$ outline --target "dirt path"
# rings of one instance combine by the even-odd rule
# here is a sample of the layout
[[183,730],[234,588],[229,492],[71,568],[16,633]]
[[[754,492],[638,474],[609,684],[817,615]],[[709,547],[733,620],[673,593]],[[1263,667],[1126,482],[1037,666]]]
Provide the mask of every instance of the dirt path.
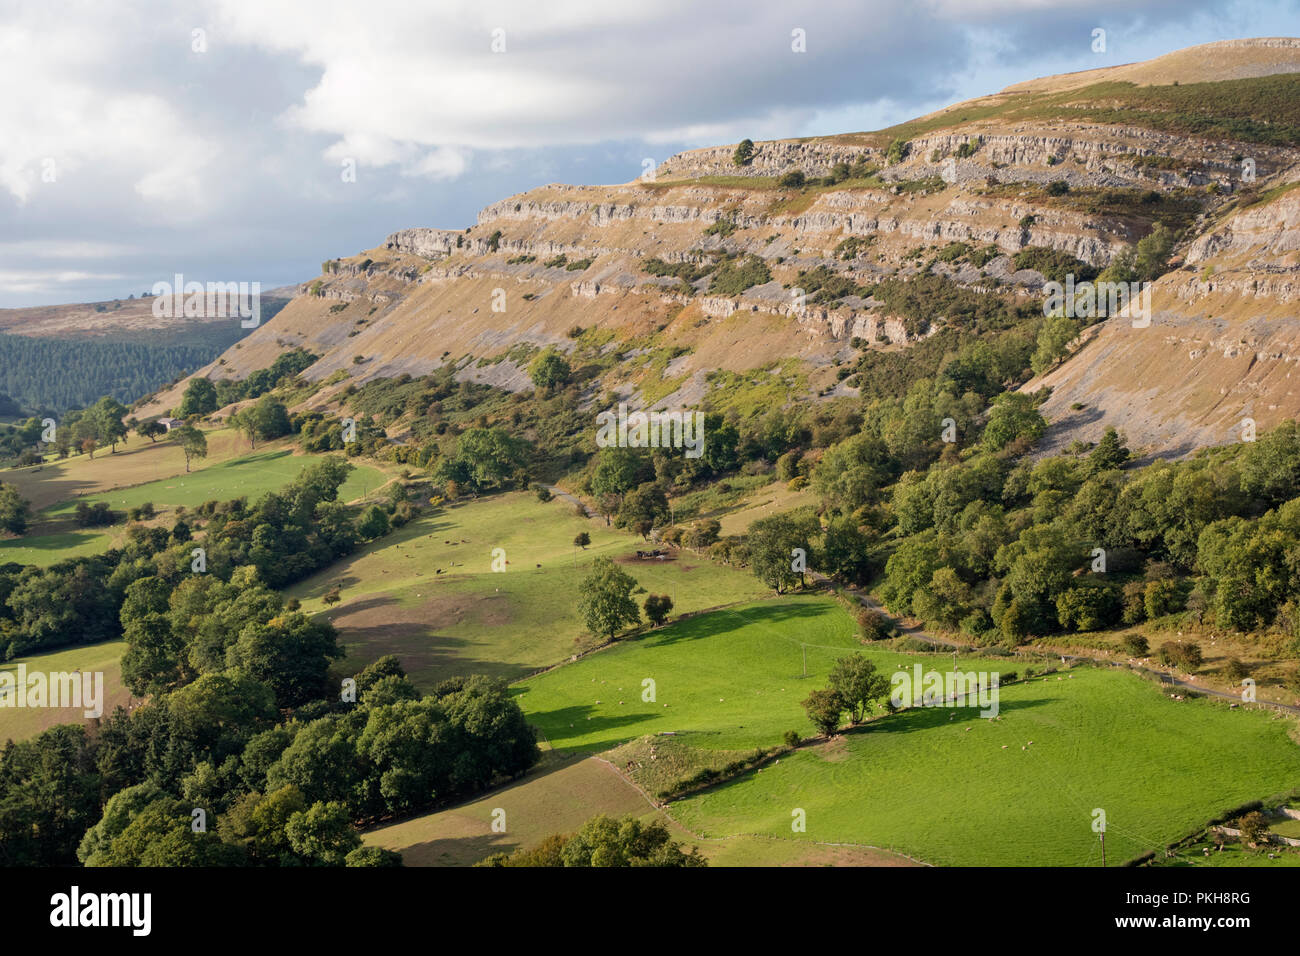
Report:
[[590,509],[579,499],[575,496],[561,489],[559,486],[543,484],[552,494],[561,499],[583,508],[584,513],[587,518],[595,517],[596,513]]

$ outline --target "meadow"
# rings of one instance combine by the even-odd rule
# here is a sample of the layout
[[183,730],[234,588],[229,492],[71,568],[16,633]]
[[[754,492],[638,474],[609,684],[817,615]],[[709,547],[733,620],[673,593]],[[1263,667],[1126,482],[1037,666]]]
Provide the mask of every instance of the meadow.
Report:
[[[364,843],[401,852],[405,866],[468,866],[492,854],[535,846],[551,834],[576,832],[588,818],[600,813],[615,817],[634,816],[647,822],[657,820],[668,825],[675,838],[688,846],[695,845],[714,866],[831,865],[912,865],[910,860],[866,847],[830,846],[744,835],[720,840],[699,840],[645,800],[645,796],[608,763],[596,758],[576,759],[549,752],[535,772],[481,798],[454,807],[376,828],[363,835]],[[493,831],[494,811],[504,811],[504,832]]]
[[[16,673],[19,664],[25,664],[28,672],[104,672],[103,715],[107,716],[119,705],[124,706],[129,702],[130,693],[121,683],[120,659],[127,646],[124,641],[115,641],[99,644],[75,647],[17,658],[0,664],[0,672]],[[80,724],[85,723],[84,708],[54,708],[0,707],[0,745],[6,741],[28,739],[51,727],[65,723]]]
[[[105,503],[119,513],[149,502],[162,514],[181,506],[192,508],[208,500],[246,497],[251,501],[292,481],[306,466],[324,456],[295,454],[287,447],[261,449],[212,463],[194,470],[125,487],[108,488],[50,505],[34,515],[27,535],[0,541],[0,561],[46,566],[63,559],[101,553],[121,543],[125,537],[125,521],[105,528],[78,528],[72,523],[77,502]],[[340,499],[347,501],[358,499],[390,480],[387,475],[371,465],[357,464],[340,491]],[[114,467],[101,480],[128,480],[138,472]],[[112,466],[112,456],[104,456]]]
[[[17,467],[0,470],[0,481],[14,485],[22,496],[30,501],[35,512],[57,503],[118,488],[124,488],[185,474],[185,459],[181,448],[173,441],[162,440],[154,442],[133,435],[115,453],[107,449],[98,450],[94,459],[83,454],[34,466]],[[249,442],[232,428],[205,429],[209,457],[193,463],[191,467],[197,471],[249,453]],[[265,449],[290,447],[284,441],[266,445]]]
[[[396,654],[417,686],[427,691],[443,679],[460,674],[485,673],[512,680],[564,660],[600,643],[587,632],[577,613],[578,584],[596,556],[614,557],[647,593],[668,594],[673,600],[675,615],[761,597],[765,590],[751,573],[719,565],[685,551],[666,561],[637,561],[638,539],[606,526],[603,519],[577,518],[572,505],[557,499],[543,503],[530,493],[515,492],[437,508],[286,591],[309,612],[323,612],[339,629],[349,656],[341,667],[354,670],[385,654]],[[336,586],[343,601],[328,610],[322,598]],[[493,571],[493,550],[504,550],[505,571]],[[573,538],[585,530],[592,539],[587,549],[574,547]],[[639,604],[646,594],[633,595]]]
[[1001,688],[1001,720],[991,721],[938,708],[907,710],[858,731],[800,751],[774,764],[672,805],[671,814],[690,829],[714,838],[742,832],[789,837],[795,808],[806,812],[806,832],[793,834],[797,839],[874,844],[945,865],[1100,865],[1100,843],[1091,828],[1095,808],[1106,811],[1106,860],[1111,866],[1171,843],[1218,814],[1251,800],[1290,789],[1300,777],[1300,754],[1293,721],[1266,710],[1229,710],[1225,704],[1203,700],[1172,701],[1156,686],[1126,672],[1083,668]]

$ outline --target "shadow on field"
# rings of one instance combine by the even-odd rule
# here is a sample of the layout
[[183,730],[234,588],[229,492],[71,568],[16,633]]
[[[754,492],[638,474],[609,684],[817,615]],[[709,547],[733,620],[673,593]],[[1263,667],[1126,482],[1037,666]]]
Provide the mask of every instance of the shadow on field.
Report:
[[360,625],[349,623],[339,625],[349,665],[365,666],[386,655],[395,655],[416,687],[427,694],[440,682],[451,677],[478,674],[514,681],[532,672],[536,668],[506,661],[479,659],[466,652],[473,642],[465,639],[436,633],[426,624],[396,621],[378,621],[372,624]]
[[456,867],[469,866],[495,853],[510,854],[521,847],[521,842],[511,839],[505,834],[489,834],[478,836],[446,837],[413,844],[401,850],[403,866],[435,867],[440,866]]
[[[662,630],[649,632],[646,637],[654,637],[657,645],[669,645],[680,641],[701,639],[735,631],[755,623],[760,623],[766,626],[796,625],[802,621],[825,616],[825,606],[812,602],[766,603],[758,607],[740,611],[723,608],[675,622]],[[797,629],[784,636],[796,639],[800,636]]]
[[[967,721],[993,719],[980,717],[981,710],[977,707],[955,707],[945,706],[914,707],[858,726],[847,732],[854,733],[891,734],[921,732]],[[1021,699],[1013,702],[1001,701],[998,711],[1000,717],[1045,705],[1051,702],[1046,697],[1027,700]],[[956,720],[949,719],[956,713]]]
[[[575,705],[531,715],[529,722],[540,728],[557,727],[586,735],[601,735],[600,739],[575,747],[556,748],[562,753],[598,753],[627,742],[642,735],[631,728],[646,721],[656,720],[657,715],[648,714],[606,715],[598,716],[593,713],[594,707],[590,705]],[[527,686],[512,688],[517,702],[529,692]]]

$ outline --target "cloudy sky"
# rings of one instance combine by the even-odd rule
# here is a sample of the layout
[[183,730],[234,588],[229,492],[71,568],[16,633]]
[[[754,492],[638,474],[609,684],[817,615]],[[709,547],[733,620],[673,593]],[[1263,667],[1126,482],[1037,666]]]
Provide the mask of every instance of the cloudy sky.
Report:
[[[716,0],[510,0],[114,0],[0,0],[0,300],[0,307],[97,300],[138,293],[177,272],[201,281],[260,281],[265,288],[309,279],[325,259],[370,249],[399,227],[465,227],[491,201],[547,182],[608,183],[634,180],[647,157],[657,162],[682,149],[733,141],[874,129],[1035,76],[1131,62],[1218,38],[1300,35],[1298,0],[813,0],[807,3]],[[1091,49],[1095,27],[1107,30],[1104,54]],[[806,52],[791,50],[795,29],[805,31]]]

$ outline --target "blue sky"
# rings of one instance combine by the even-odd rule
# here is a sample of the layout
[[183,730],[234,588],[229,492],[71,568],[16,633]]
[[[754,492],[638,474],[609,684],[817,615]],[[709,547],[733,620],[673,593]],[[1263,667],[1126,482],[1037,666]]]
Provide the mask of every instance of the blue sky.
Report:
[[[1300,36],[1298,0],[827,0],[808,4],[670,0],[605,2],[424,0],[249,0],[80,2],[0,0],[0,233],[0,307],[97,300],[137,293],[178,272],[201,281],[260,281],[264,289],[311,278],[323,260],[372,248],[397,229],[414,226],[465,227],[487,203],[547,182],[608,183],[634,180],[647,157],[657,162],[682,149],[735,141],[875,129],[1032,77],[1136,61],[1212,40],[1254,36]],[[1092,30],[1106,29],[1106,52],[1093,52]],[[806,52],[791,49],[794,29],[806,35]]]

